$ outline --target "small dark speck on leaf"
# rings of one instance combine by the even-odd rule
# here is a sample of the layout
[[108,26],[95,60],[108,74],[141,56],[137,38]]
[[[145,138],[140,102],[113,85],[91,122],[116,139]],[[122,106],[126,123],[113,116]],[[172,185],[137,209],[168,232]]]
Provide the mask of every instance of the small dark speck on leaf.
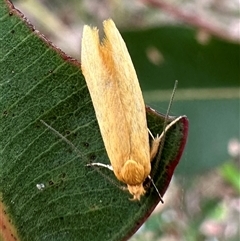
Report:
[[62,173],[58,176],[61,178],[65,178],[66,177],[66,173]]
[[71,132],[68,130],[65,131],[66,135],[69,135]]
[[54,115],[53,117],[52,115],[50,119],[54,121],[58,120],[57,119],[57,116]]
[[83,143],[84,147],[89,147],[89,143],[87,142],[85,142]]
[[95,160],[96,159],[96,155],[92,154],[90,157],[91,160]]
[[7,116],[8,114],[7,110],[6,109],[3,113],[4,116]]
[[55,183],[51,180],[49,182],[50,187],[51,186]]
[[41,124],[40,123],[36,123],[35,126],[36,128],[40,128],[41,126]]

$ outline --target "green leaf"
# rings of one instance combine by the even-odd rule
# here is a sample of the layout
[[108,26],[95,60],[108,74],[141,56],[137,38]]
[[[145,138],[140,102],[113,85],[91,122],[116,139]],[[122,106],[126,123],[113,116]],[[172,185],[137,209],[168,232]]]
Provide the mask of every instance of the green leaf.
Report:
[[[16,236],[21,240],[85,240],[124,240],[136,231],[150,214],[159,201],[159,197],[153,187],[148,188],[146,195],[138,202],[129,201],[130,195],[114,185],[105,178],[94,168],[85,167],[92,161],[109,163],[101,137],[89,94],[78,62],[54,47],[30,25],[20,12],[15,9],[10,2],[1,0],[0,5],[1,46],[0,53],[0,114],[0,195],[1,199],[0,214],[7,217],[12,226],[3,230],[1,239],[5,240],[6,234],[11,228],[15,228],[17,232]],[[187,138],[188,124],[187,118],[183,116],[167,133],[160,162],[154,160],[152,176],[161,194],[165,192],[180,158]],[[147,117],[149,127],[153,134],[162,133],[164,117],[147,106]],[[69,145],[44,126],[40,121],[42,119],[69,139],[78,148],[81,155],[77,154]],[[121,185],[109,170],[101,169],[102,174],[112,179],[117,185]],[[168,123],[174,119],[169,117]]]

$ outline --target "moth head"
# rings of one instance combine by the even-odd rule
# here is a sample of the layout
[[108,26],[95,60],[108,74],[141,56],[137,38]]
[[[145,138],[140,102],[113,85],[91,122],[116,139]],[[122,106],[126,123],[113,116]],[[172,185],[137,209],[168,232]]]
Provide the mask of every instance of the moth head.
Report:
[[140,200],[141,196],[143,196],[145,193],[146,192],[143,186],[143,183],[142,183],[138,185],[127,185],[128,189],[128,190],[133,196],[134,197],[130,199],[132,200]]
[[138,162],[134,160],[127,160],[121,170],[121,180],[126,183],[129,191],[133,196],[132,200],[140,200],[140,197],[145,194],[145,191],[143,187],[143,183],[145,180],[148,174],[145,169],[146,169],[143,165]]

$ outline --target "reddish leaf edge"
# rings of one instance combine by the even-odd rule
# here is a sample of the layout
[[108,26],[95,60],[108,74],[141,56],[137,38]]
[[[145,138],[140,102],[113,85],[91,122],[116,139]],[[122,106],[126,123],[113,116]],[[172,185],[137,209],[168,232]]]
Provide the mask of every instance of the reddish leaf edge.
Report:
[[36,29],[34,25],[32,25],[30,21],[25,16],[21,11],[16,8],[10,0],[4,0],[9,9],[9,16],[15,15],[16,16],[23,21],[30,30],[38,37],[49,47],[54,50],[60,55],[62,59],[80,68],[81,68],[81,64],[74,58],[70,56],[65,53],[59,48],[55,45],[49,40],[41,33]]

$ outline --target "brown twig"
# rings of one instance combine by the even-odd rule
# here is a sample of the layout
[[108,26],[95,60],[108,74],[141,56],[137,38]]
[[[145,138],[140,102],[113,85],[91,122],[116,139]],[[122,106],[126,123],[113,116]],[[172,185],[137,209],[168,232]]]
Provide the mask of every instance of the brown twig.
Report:
[[169,13],[170,14],[177,19],[178,19],[188,24],[201,29],[202,30],[212,35],[223,39],[228,41],[235,42],[240,42],[240,36],[237,36],[233,34],[229,31],[227,31],[219,26],[206,19],[204,19],[200,16],[198,16],[195,14],[184,11],[178,7],[175,6],[163,0],[141,0],[141,1],[150,6],[161,9],[165,12]]

